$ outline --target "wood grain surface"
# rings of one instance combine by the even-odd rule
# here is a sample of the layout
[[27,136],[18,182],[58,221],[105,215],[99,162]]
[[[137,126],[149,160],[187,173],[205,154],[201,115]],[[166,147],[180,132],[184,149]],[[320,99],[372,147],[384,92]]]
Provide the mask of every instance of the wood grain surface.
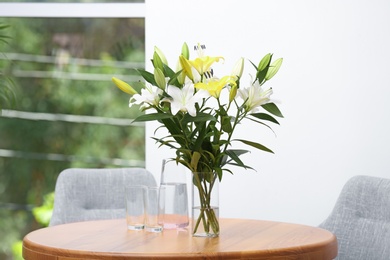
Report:
[[116,219],[73,223],[45,228],[34,231],[25,236],[23,243],[23,255],[26,260],[65,260],[88,259],[266,259],[279,260],[284,259],[327,260],[334,259],[337,254],[337,238],[328,231],[315,227],[286,223],[256,220],[234,219],[220,219],[221,233],[218,238],[206,238],[192,237],[190,230],[185,229],[179,230],[165,230],[161,233],[151,233],[144,231],[127,231],[125,219]]

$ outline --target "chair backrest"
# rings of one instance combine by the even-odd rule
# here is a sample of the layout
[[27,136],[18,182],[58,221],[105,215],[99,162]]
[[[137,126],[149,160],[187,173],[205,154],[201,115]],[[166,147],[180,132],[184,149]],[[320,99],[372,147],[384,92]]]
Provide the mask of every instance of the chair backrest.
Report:
[[331,214],[320,226],[334,233],[338,239],[339,251],[337,259],[343,260],[347,259],[356,260],[386,260],[390,259],[390,179],[368,176],[354,176],[344,186]]
[[126,185],[137,185],[156,186],[156,182],[152,174],[143,168],[128,168],[106,169],[90,169],[72,168],[62,171],[59,176],[56,183],[53,215],[50,222],[50,226],[73,222],[92,220],[104,219],[125,218],[125,195],[124,191]]

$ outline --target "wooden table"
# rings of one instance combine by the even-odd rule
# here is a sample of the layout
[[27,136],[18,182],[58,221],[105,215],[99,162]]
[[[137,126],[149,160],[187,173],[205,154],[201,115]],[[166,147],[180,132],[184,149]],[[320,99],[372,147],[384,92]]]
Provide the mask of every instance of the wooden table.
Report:
[[337,239],[332,233],[319,228],[295,224],[256,220],[232,219],[220,219],[221,233],[218,238],[204,238],[192,237],[190,231],[186,229],[180,230],[165,230],[161,233],[151,233],[144,231],[127,231],[125,218],[115,220],[106,220],[82,222],[54,226],[34,231],[26,235],[23,241],[23,255],[26,260],[52,260],[101,259],[246,259],[304,259],[327,260],[334,259],[337,254]]

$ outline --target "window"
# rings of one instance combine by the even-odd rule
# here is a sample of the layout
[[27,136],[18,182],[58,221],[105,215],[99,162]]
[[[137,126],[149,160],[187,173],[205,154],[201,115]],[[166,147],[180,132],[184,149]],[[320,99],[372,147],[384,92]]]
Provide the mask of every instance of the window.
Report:
[[31,214],[31,207],[42,203],[44,195],[54,190],[55,181],[60,171],[70,167],[143,167],[145,159],[144,140],[144,125],[130,125],[131,119],[139,114],[138,108],[127,109],[128,97],[115,87],[111,81],[111,76],[117,76],[127,81],[137,88],[140,78],[134,69],[144,67],[145,22],[144,15],[144,4],[139,1],[115,3],[21,3],[0,3],[0,23],[11,25],[4,33],[11,37],[6,44],[0,44],[0,71],[13,80],[17,95],[17,103],[15,107],[8,107],[3,110],[0,119],[0,216],[0,233],[8,234],[0,239],[0,259],[9,257],[11,245],[15,240],[22,238],[25,233],[38,227]]

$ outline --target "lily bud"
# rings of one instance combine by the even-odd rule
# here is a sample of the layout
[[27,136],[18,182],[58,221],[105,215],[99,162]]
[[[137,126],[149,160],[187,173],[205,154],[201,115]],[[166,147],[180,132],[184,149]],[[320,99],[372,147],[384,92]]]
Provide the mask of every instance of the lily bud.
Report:
[[256,77],[260,85],[263,84],[266,80],[266,75],[270,66],[271,61],[272,57],[272,54],[269,53],[265,55],[260,62],[257,69]]
[[163,71],[164,68],[163,63],[160,57],[157,52],[154,52],[153,57],[153,64],[154,68],[158,68]]
[[242,75],[244,67],[244,59],[242,58],[240,58],[236,63],[233,69],[232,74],[234,76],[236,76],[240,78],[242,77]]
[[270,53],[269,53],[265,55],[260,62],[258,66],[258,70],[259,72],[262,71],[267,68],[270,64],[272,58],[272,54]]
[[280,58],[278,59],[271,64],[268,71],[267,72],[266,76],[265,77],[266,80],[270,80],[278,71],[282,64],[283,60],[283,58]]
[[158,87],[163,90],[165,90],[166,84],[165,76],[164,76],[163,72],[159,68],[155,68],[154,71],[154,78],[156,82]]
[[168,62],[165,56],[161,50],[156,46],[155,45],[154,50],[158,55],[160,58],[162,62],[163,63],[167,65],[168,67]]
[[117,78],[113,77],[112,76],[112,80],[118,88],[124,92],[129,94],[131,95],[138,94],[137,91],[128,84],[125,82]]
[[189,49],[187,43],[184,43],[182,47],[182,52],[181,54],[187,59],[189,59]]
[[180,75],[177,78],[177,79],[179,83],[179,84],[183,84],[184,83],[186,74],[185,73],[182,69],[182,67],[180,61],[181,60],[178,60],[176,66],[176,72],[181,71]]
[[236,86],[238,85],[233,85],[230,90],[229,97],[229,102],[231,103],[234,99],[236,96],[238,87]]

